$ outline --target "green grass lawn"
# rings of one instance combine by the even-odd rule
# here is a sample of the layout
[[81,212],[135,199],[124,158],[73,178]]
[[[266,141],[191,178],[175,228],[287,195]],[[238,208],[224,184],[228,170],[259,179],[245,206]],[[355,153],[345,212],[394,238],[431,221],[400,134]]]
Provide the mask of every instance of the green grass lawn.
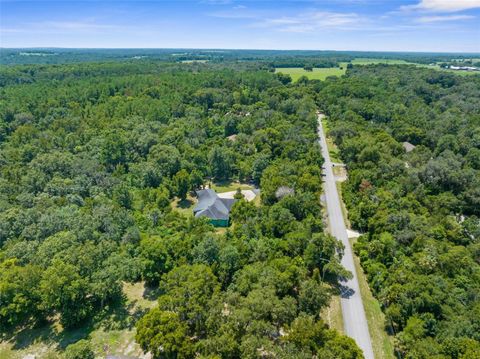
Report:
[[[211,184],[211,188],[217,192],[218,193],[228,192],[235,191],[239,188],[242,190],[252,190],[255,188],[251,185],[247,184],[238,182],[233,182],[226,181],[222,182],[216,182]],[[252,201],[255,206],[259,207],[261,204],[261,195],[257,194],[253,201]]]
[[323,80],[330,76],[340,76],[345,74],[346,68],[345,66],[342,70],[338,67],[334,67],[330,68],[314,68],[313,71],[306,71],[302,68],[276,68],[275,72],[280,72],[284,74],[287,74],[291,76],[293,82],[296,82],[301,76],[305,76],[312,80],[312,79]]
[[[179,212],[186,216],[193,216],[193,210],[198,201],[196,197],[195,197],[188,193],[186,200],[180,200],[179,198],[175,198],[171,203],[171,206],[174,210]],[[228,192],[235,191],[239,188],[242,190],[251,190],[255,188],[248,184],[236,182],[224,181],[222,182],[216,182],[211,184],[211,188],[218,193]],[[260,206],[261,201],[260,199],[260,195],[257,195],[253,201],[256,206]]]
[[217,192],[218,193],[228,192],[235,191],[239,188],[242,190],[254,189],[252,185],[237,182],[223,181],[221,182],[216,182],[211,184],[211,188]]
[[188,194],[186,199],[184,200],[180,200],[180,199],[176,197],[171,204],[172,208],[186,216],[192,216],[193,214],[193,209],[197,203],[197,199],[189,194]]

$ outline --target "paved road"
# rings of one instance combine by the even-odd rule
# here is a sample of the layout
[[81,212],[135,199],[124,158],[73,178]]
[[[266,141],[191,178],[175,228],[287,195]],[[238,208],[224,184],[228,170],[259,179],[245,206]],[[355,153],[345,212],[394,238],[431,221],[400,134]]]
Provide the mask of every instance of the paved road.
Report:
[[362,350],[366,359],[372,359],[374,358],[368,326],[361,296],[356,272],[354,264],[352,250],[348,238],[339,197],[336,186],[331,162],[324,133],[321,122],[325,116],[321,114],[318,117],[319,122],[318,133],[324,159],[324,189],[331,234],[339,240],[345,245],[345,252],[341,262],[346,269],[353,273],[353,279],[340,282],[342,290],[341,303],[345,334],[353,338]]

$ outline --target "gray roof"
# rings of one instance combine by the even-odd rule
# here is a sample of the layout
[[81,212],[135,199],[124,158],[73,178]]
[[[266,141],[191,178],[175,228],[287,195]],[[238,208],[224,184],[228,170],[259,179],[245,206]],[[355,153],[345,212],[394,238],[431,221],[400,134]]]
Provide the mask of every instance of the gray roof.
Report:
[[402,144],[404,148],[407,151],[405,152],[409,152],[413,150],[416,146],[408,142],[403,142]]
[[229,220],[229,213],[232,207],[236,200],[235,199],[219,198],[216,193],[216,192],[210,189],[206,189],[197,191],[198,203],[193,210],[195,217],[207,217],[213,219],[220,219]]

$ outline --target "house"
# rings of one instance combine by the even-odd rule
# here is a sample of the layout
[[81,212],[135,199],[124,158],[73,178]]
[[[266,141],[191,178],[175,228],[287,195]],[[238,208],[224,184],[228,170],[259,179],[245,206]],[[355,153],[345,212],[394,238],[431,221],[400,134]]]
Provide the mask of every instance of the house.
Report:
[[407,153],[412,151],[416,146],[408,142],[403,142],[402,144],[404,148]]
[[235,142],[237,139],[237,134],[233,134],[229,136],[227,136],[227,139],[233,142]]
[[229,224],[229,214],[232,207],[236,200],[232,198],[220,198],[214,190],[207,189],[197,191],[198,202],[193,211],[196,218],[197,217],[205,217],[209,218],[212,224],[217,227],[227,227]]

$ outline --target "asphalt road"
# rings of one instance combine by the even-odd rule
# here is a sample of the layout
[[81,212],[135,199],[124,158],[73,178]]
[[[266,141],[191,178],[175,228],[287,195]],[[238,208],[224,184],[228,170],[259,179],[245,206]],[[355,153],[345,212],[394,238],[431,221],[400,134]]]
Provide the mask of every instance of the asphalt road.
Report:
[[358,281],[353,259],[353,255],[351,247],[349,243],[339,197],[337,190],[333,173],[332,164],[327,147],[326,138],[321,123],[325,115],[319,114],[318,118],[319,122],[318,131],[319,139],[324,159],[323,171],[324,177],[324,189],[331,234],[339,240],[345,245],[345,252],[341,262],[343,266],[353,274],[353,279],[340,282],[342,290],[341,303],[345,334],[354,339],[363,352],[366,359],[374,359],[372,345],[362,299],[360,293]]

